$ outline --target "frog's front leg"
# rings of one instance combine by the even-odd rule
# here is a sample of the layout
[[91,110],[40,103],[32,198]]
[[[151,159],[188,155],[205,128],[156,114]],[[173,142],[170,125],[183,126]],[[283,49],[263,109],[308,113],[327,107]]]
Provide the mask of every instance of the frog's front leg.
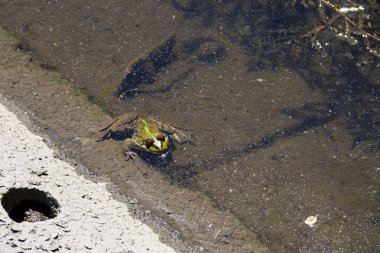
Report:
[[128,138],[124,140],[123,153],[126,156],[127,160],[131,159],[132,161],[137,154],[137,153],[131,151],[131,149],[135,144],[133,139],[132,138]]

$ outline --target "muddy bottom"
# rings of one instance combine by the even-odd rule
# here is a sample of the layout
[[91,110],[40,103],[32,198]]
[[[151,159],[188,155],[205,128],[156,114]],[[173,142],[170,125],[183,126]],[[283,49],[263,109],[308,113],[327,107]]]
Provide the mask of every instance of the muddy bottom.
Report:
[[[115,142],[105,142],[100,145],[96,141],[99,137],[99,130],[103,123],[112,119],[76,88],[56,74],[42,69],[36,64],[30,61],[30,56],[13,49],[17,42],[1,29],[0,34],[0,56],[2,68],[0,78],[1,88],[0,93],[7,97],[9,103],[15,103],[28,113],[20,117],[25,120],[30,118],[34,124],[29,121],[24,121],[37,133],[44,136],[46,142],[56,150],[56,156],[69,162],[76,168],[79,174],[109,183],[109,190],[117,200],[125,202],[134,216],[151,226],[154,231],[159,234],[165,242],[180,252],[231,252],[238,251],[249,252],[253,250],[257,252],[268,252],[267,248],[258,241],[256,234],[249,230],[235,217],[231,213],[215,209],[213,202],[209,197],[177,186],[171,183],[167,176],[141,160],[137,159],[129,163],[121,153],[121,143]],[[38,129],[31,127],[35,124],[40,125]]]
[[[1,91],[28,107],[33,103],[33,111],[47,128],[60,136],[70,150],[98,175],[105,175],[125,193],[133,192],[148,202],[150,207],[184,234],[184,238],[195,244],[203,240],[230,247],[224,250],[237,250],[242,244],[248,252],[257,232],[260,240],[275,252],[357,252],[375,252],[379,250],[380,184],[379,134],[380,94],[376,59],[361,57],[370,63],[359,68],[355,57],[347,58],[348,44],[335,43],[334,51],[317,50],[309,44],[278,38],[284,28],[277,12],[263,0],[254,4],[242,1],[232,2],[163,1],[159,3],[147,0],[138,3],[120,1],[96,2],[90,1],[41,4],[37,1],[0,1],[0,23],[22,41],[14,47],[27,52],[26,57],[44,68],[61,74],[71,85],[64,82],[56,87],[46,86],[39,79],[34,87],[15,79]],[[169,161],[162,163],[149,156],[126,162],[121,152],[123,141],[113,140],[97,143],[92,141],[100,137],[98,131],[108,118],[105,111],[113,117],[128,112],[135,112],[175,127],[191,136],[191,142],[182,144],[174,143]],[[203,209],[191,214],[180,208],[179,199],[191,210],[201,208],[202,203],[212,203],[217,210]],[[303,223],[309,215],[318,215],[318,221],[312,228]],[[90,100],[79,106],[72,102],[73,98],[85,97]],[[197,215],[204,215],[205,219],[215,221],[195,225]],[[295,9],[293,17],[309,21]],[[178,197],[184,191],[197,197],[187,198]],[[105,112],[93,111],[93,103],[102,108]],[[193,221],[190,225],[180,220],[185,217]],[[52,116],[60,108],[61,119]],[[174,203],[177,209],[174,216],[170,209]],[[298,20],[287,20],[294,25]],[[264,14],[275,12],[274,17]],[[223,216],[212,215],[221,211]],[[200,234],[192,239],[191,234]]]

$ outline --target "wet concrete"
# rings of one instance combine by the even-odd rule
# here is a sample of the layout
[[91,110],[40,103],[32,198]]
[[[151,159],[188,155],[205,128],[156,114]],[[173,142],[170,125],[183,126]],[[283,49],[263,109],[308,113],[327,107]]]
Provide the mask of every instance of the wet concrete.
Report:
[[[221,211],[232,212],[249,230],[259,232],[261,241],[277,252],[298,251],[376,251],[379,247],[378,235],[379,197],[378,157],[379,143],[377,118],[379,114],[379,92],[378,63],[354,51],[351,58],[347,56],[349,51],[347,45],[326,41],[334,46],[332,51],[315,50],[302,43],[297,43],[280,36],[287,27],[308,20],[303,12],[287,13],[298,19],[288,20],[277,4],[267,6],[269,1],[164,1],[158,2],[145,0],[138,2],[109,1],[98,4],[88,1],[77,2],[0,1],[1,7],[5,10],[0,22],[21,40],[20,50],[31,50],[30,57],[43,67],[60,73],[91,100],[112,116],[133,111],[179,127],[192,135],[193,144],[176,145],[170,165],[150,167],[142,161],[133,162],[134,165],[159,177],[207,194]],[[96,173],[105,174],[123,190],[134,184],[138,189],[145,180],[156,181],[139,170],[135,174],[119,169],[107,169],[109,164],[129,167],[130,163],[122,164],[121,143],[113,141],[104,142],[102,148],[85,141],[87,146],[83,148],[83,140],[74,138],[90,130],[93,139],[104,116],[94,115],[92,124],[63,135],[72,150],[79,149],[81,157],[105,156],[98,149],[106,149],[114,155],[107,160],[108,166],[99,166],[99,158],[90,163]],[[319,214],[321,224],[311,229],[303,224],[303,220],[311,214]],[[74,119],[76,108],[65,95],[61,102],[67,106],[67,112]],[[40,117],[49,122],[61,121],[47,114]],[[355,59],[371,63],[358,68]],[[36,112],[45,110],[45,96]],[[163,199],[152,191],[149,199]],[[74,127],[74,122],[59,124],[69,128]],[[21,103],[29,102],[17,91]],[[131,72],[140,77],[135,79],[127,77]]]

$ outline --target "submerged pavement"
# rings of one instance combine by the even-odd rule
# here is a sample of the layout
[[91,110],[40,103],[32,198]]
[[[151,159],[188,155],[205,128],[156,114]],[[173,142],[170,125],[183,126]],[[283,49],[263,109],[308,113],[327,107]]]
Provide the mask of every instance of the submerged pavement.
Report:
[[[111,193],[106,188],[106,183],[90,181],[77,173],[74,167],[56,157],[54,150],[48,147],[43,138],[33,133],[11,112],[5,106],[0,104],[0,196],[2,203],[0,210],[0,242],[1,252],[50,252],[54,251],[67,252],[175,252],[172,248],[160,242],[158,234],[154,233],[147,225],[132,217],[126,204],[117,201],[111,197]],[[17,222],[11,219],[7,211],[17,220],[14,216],[17,208],[24,204],[23,208],[30,211],[37,208],[32,204],[37,202],[52,210],[55,217],[46,220],[34,222],[27,221]]]

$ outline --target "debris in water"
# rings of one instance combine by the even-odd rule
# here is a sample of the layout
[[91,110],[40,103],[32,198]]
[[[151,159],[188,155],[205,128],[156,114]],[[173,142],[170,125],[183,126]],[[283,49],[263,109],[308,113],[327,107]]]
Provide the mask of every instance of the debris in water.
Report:
[[313,227],[315,223],[316,223],[318,219],[318,215],[314,215],[316,216],[310,216],[303,222],[306,224],[311,227]]

